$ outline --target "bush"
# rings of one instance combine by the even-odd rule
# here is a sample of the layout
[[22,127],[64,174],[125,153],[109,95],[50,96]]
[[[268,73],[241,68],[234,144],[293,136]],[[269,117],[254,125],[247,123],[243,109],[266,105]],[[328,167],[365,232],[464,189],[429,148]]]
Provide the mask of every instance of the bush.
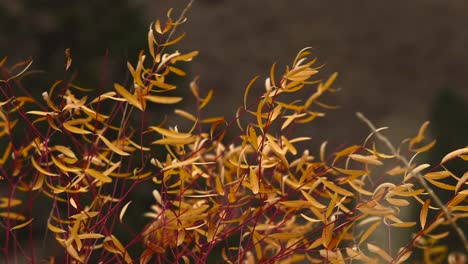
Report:
[[[173,76],[185,77],[186,73],[180,69],[181,63],[190,62],[199,52],[168,51],[184,37],[175,35],[177,26],[184,22],[188,5],[178,20],[172,20],[170,11],[166,23],[158,21],[151,25],[148,35],[148,53],[141,52],[135,65],[127,64],[134,81],[129,85],[114,84],[112,92],[100,87],[97,98],[88,98],[90,91],[75,84],[73,79],[55,82],[41,99],[32,98],[21,84],[32,62],[24,62],[7,69],[6,59],[2,60],[1,136],[4,151],[0,160],[3,193],[0,198],[0,215],[3,239],[2,250],[6,262],[33,261],[40,257],[52,263],[133,263],[203,263],[207,262],[248,263],[350,263],[354,261],[369,263],[402,263],[419,259],[427,263],[439,263],[447,259],[446,239],[455,234],[462,250],[468,250],[464,232],[457,223],[468,217],[466,181],[468,174],[454,175],[445,165],[455,159],[468,160],[468,146],[449,152],[437,166],[416,163],[416,156],[431,149],[435,143],[424,136],[429,122],[424,123],[416,135],[403,141],[396,147],[382,134],[383,128],[377,128],[361,113],[356,114],[370,129],[371,133],[362,143],[329,151],[324,141],[315,157],[309,150],[300,151],[300,147],[309,137],[292,135],[300,132],[299,126],[325,116],[323,111],[335,108],[318,100],[324,93],[334,93],[335,73],[323,81],[317,78],[320,70],[308,49],[302,49],[281,75],[273,64],[261,95],[251,102],[249,94],[258,87],[256,77],[246,87],[243,106],[237,108],[235,121],[203,112],[214,92],[202,93],[197,78],[189,84],[196,106],[192,113],[179,109],[173,112],[178,116],[156,125],[148,109],[153,105],[175,105],[184,98],[172,95],[176,87],[167,80]],[[134,200],[141,186],[151,186],[154,199],[150,208],[146,208],[147,201]],[[407,238],[403,244],[396,245],[391,234],[403,230]],[[465,255],[453,251],[448,258],[449,263],[463,263]],[[432,188],[452,193],[449,200],[441,201]],[[129,216],[131,211],[141,216],[143,209],[149,220],[144,223]],[[228,131],[235,131],[240,129],[232,142],[226,143],[224,137]],[[52,236],[55,246],[38,247],[38,240],[48,245],[48,233]],[[314,91],[301,101],[297,95],[314,86]],[[66,72],[72,66],[72,55],[66,50]],[[409,207],[418,211],[416,219],[405,213]],[[191,128],[184,130],[177,123],[190,124]]]

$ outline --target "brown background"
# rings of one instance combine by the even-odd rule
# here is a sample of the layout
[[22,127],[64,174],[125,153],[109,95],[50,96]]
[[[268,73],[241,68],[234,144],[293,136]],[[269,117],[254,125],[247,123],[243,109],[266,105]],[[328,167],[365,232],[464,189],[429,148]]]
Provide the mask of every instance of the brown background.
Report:
[[[313,137],[322,140],[326,138],[343,143],[354,143],[367,135],[367,129],[354,116],[355,111],[362,111],[379,126],[390,126],[389,136],[396,140],[412,135],[422,123],[430,118],[430,109],[436,95],[443,89],[450,89],[466,101],[468,97],[468,30],[468,4],[463,1],[418,0],[410,1],[378,1],[370,0],[348,1],[324,1],[302,0],[293,1],[243,0],[231,1],[201,0],[196,2],[188,16],[188,21],[183,29],[188,35],[182,48],[200,50],[200,55],[193,64],[193,74],[201,75],[202,87],[215,89],[216,108],[232,118],[234,107],[241,104],[244,87],[254,75],[260,74],[264,79],[267,75],[271,64],[277,61],[282,68],[291,61],[299,50],[308,46],[312,47],[320,62],[326,64],[324,70],[328,74],[334,71],[340,72],[337,84],[343,90],[336,96],[327,98],[327,102],[341,105],[341,109],[333,112],[323,121],[317,122],[312,129]],[[167,7],[174,5],[179,12],[188,1],[141,1],[148,6],[145,13],[148,19],[163,17]],[[260,81],[256,89],[263,89]]]

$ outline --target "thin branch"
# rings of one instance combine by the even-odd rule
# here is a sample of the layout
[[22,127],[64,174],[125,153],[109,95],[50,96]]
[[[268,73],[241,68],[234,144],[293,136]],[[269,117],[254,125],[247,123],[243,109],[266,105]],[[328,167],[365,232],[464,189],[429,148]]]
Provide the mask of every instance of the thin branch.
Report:
[[[459,237],[465,249],[466,253],[468,253],[468,241],[462,229],[458,226],[453,218],[449,209],[444,205],[440,199],[434,192],[431,187],[427,184],[422,174],[420,173],[414,174],[418,180],[423,187],[428,193],[434,201],[438,207],[442,208],[444,214],[451,226],[455,231]],[[364,122],[371,130],[376,136],[380,140],[385,144],[395,157],[401,161],[405,166],[407,170],[411,170],[410,163],[405,157],[400,155],[392,144],[388,138],[381,134],[371,122],[361,113],[357,112],[356,114],[358,118]]]

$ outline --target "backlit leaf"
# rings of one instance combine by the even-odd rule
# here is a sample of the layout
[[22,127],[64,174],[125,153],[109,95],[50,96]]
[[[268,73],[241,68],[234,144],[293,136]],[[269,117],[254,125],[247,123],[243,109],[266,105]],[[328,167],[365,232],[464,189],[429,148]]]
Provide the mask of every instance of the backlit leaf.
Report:
[[140,101],[138,101],[136,97],[132,95],[129,91],[119,84],[118,83],[114,83],[114,87],[115,89],[122,97],[126,99],[128,103],[136,107],[140,110],[143,111],[143,107]]
[[122,156],[129,156],[130,154],[124,151],[116,145],[115,144],[111,142],[106,138],[102,135],[101,134],[97,134],[97,135],[109,149],[113,151],[113,152]]
[[424,203],[420,212],[420,224],[422,229],[424,229],[425,228],[428,212],[429,207],[430,203],[430,199],[427,199]]
[[30,224],[33,220],[33,218],[30,219],[30,220],[26,222],[15,226],[10,229],[10,231],[23,228],[24,227]]
[[174,104],[180,102],[184,98],[180,97],[176,97],[162,96],[157,96],[147,95],[143,97],[145,98],[145,99],[154,103],[165,104]]

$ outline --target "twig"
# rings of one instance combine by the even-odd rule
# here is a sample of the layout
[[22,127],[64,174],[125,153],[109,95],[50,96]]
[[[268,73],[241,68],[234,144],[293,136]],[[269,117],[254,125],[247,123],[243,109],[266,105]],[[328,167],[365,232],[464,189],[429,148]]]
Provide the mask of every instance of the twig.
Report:
[[[462,229],[457,225],[455,221],[452,217],[448,208],[444,205],[440,199],[434,192],[430,186],[426,182],[422,174],[418,173],[415,175],[418,180],[423,187],[428,193],[437,205],[438,207],[442,208],[444,214],[451,226],[455,231],[459,237],[464,246],[466,252],[468,255],[468,241]],[[357,112],[356,114],[358,118],[364,122],[369,127],[379,140],[380,140],[385,144],[395,157],[401,161],[405,165],[408,170],[411,170],[410,165],[407,159],[399,154],[388,138],[381,134],[371,122],[361,113]]]

